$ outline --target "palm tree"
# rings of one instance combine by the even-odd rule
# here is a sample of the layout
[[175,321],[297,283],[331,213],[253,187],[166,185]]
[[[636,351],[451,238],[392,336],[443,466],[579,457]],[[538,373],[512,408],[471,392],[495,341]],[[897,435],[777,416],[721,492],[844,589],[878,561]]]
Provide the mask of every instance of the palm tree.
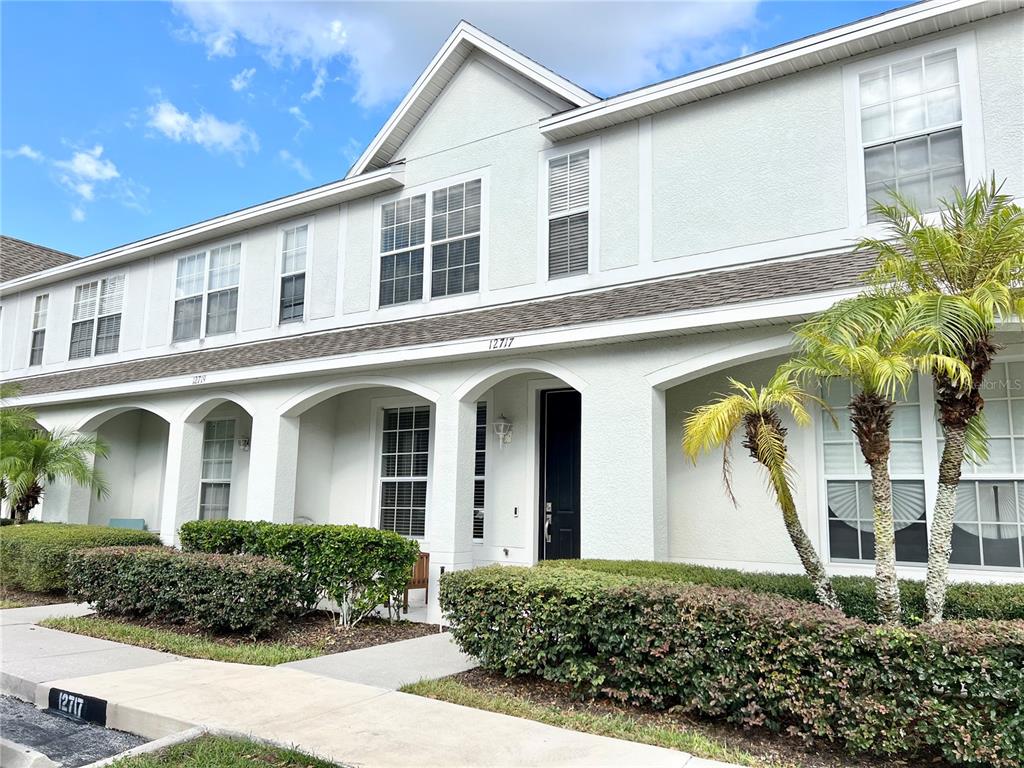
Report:
[[93,465],[93,458],[108,456],[107,446],[97,437],[66,430],[23,429],[13,434],[5,433],[0,446],[0,473],[15,522],[24,523],[44,495],[45,486],[59,480],[90,487],[100,496],[107,494],[107,485]]
[[993,337],[998,325],[1024,316],[1024,209],[1014,204],[1012,196],[1003,194],[994,177],[943,204],[937,221],[924,215],[909,200],[894,194],[892,204],[874,206],[887,226],[888,238],[863,240],[858,248],[876,254],[878,263],[868,278],[879,291],[903,297],[931,313],[933,328],[955,325],[971,329],[970,337],[958,349],[935,346],[936,351],[956,355],[970,371],[970,378],[960,383],[940,368],[932,371],[944,445],[939,467],[938,493],[931,519],[926,591],[926,619],[937,623],[943,618],[957,489],[964,459],[985,455],[984,400],[981,393],[998,346]]
[[910,304],[884,296],[867,296],[845,300],[796,328],[801,355],[783,367],[797,377],[812,377],[827,383],[834,379],[850,380],[856,390],[849,404],[850,420],[862,455],[870,470],[874,522],[876,601],[879,618],[886,623],[899,623],[901,614],[900,597],[896,573],[895,532],[891,481],[888,464],[891,448],[890,433],[897,397],[905,394],[917,371],[939,371],[958,384],[968,380],[971,374],[957,358],[930,351],[935,329],[916,327],[922,325]]
[[745,437],[743,444],[753,459],[765,469],[769,485],[774,492],[789,536],[807,575],[813,584],[819,602],[828,607],[841,610],[838,599],[819,556],[799,520],[792,491],[792,469],[787,459],[786,430],[777,411],[782,409],[790,413],[798,426],[807,426],[811,420],[806,403],[820,401],[802,390],[789,376],[781,371],[760,389],[729,378],[732,393],[720,395],[716,400],[697,409],[684,421],[683,452],[695,462],[701,453],[721,445],[723,449],[723,475],[728,496],[736,503],[731,488],[730,447],[734,433],[742,427]]

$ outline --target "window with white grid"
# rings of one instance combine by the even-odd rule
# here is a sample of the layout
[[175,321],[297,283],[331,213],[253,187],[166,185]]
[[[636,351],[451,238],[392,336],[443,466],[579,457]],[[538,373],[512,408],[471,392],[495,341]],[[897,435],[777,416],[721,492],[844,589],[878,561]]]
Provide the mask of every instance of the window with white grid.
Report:
[[125,276],[119,275],[76,286],[73,309],[69,358],[75,359],[118,352],[119,340]]
[[423,274],[424,247],[426,232],[426,196],[422,194],[384,204],[381,209],[379,305],[386,306],[421,300],[423,295]]
[[439,297],[474,292],[479,289],[481,209],[481,180],[477,179],[436,190],[432,194],[431,243],[431,297]]
[[408,406],[404,407],[383,409],[380,473],[380,528],[420,539],[425,533],[425,524],[430,436],[430,406]]
[[45,340],[49,297],[47,293],[35,297],[30,348],[30,366],[36,366],[42,363]]
[[479,401],[476,405],[474,484],[472,535],[474,539],[480,540],[484,539],[485,511],[486,463],[487,431],[487,417],[488,409],[486,401]]
[[300,322],[304,319],[305,309],[306,270],[308,225],[301,225],[283,230],[282,235],[279,323]]
[[590,153],[588,149],[548,159],[548,276],[553,278],[585,273],[589,270]]
[[859,77],[859,114],[869,221],[878,217],[872,211],[875,202],[889,202],[889,190],[897,191],[923,210],[935,210],[942,198],[951,199],[955,190],[965,190],[965,181],[960,76],[956,48],[921,55],[861,73]]
[[178,258],[177,264],[172,341],[182,341],[196,339],[201,337],[234,332],[236,325],[240,271],[241,243],[234,243]]
[[[874,557],[873,507],[869,469],[864,461],[850,423],[848,406],[855,390],[848,381],[833,381],[826,389],[825,396],[839,425],[823,415],[823,461],[827,497],[829,553],[832,560],[872,561]],[[922,446],[921,413],[916,380],[897,401],[892,424],[889,467],[892,483],[897,562],[922,563],[927,562],[927,543],[925,477]]]
[[235,419],[223,419],[205,421],[202,457],[200,503],[200,520],[228,519],[235,435]]

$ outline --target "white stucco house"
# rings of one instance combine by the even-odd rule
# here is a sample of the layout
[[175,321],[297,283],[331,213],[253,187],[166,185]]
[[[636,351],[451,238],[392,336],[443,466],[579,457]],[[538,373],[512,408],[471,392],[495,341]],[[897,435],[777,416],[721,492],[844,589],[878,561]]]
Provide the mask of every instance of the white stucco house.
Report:
[[[792,323],[854,292],[868,260],[850,252],[853,241],[873,230],[867,201],[892,184],[926,205],[993,172],[1024,199],[1024,11],[1020,0],[930,0],[674,79],[603,100],[464,22],[458,26],[344,179],[78,259],[5,238],[1,368],[46,425],[99,433],[112,447],[102,466],[113,492],[102,500],[81,489],[50,488],[40,511],[45,520],[106,524],[113,518],[139,519],[171,543],[184,520],[221,517],[380,526],[420,540],[436,580],[439,570],[563,557],[648,558],[757,569],[798,570],[798,562],[755,465],[736,461],[737,508],[722,491],[718,456],[690,465],[678,449],[683,416],[723,387],[725,377],[762,381],[790,348]],[[955,577],[1024,581],[1024,337],[1008,330],[987,397],[993,456],[964,479],[953,553]],[[834,573],[870,573],[873,542],[865,471],[848,430],[819,423],[790,433],[804,524]],[[897,553],[904,576],[923,573],[928,518],[937,482],[937,440],[930,381],[923,377],[898,413],[892,462],[898,522]]]

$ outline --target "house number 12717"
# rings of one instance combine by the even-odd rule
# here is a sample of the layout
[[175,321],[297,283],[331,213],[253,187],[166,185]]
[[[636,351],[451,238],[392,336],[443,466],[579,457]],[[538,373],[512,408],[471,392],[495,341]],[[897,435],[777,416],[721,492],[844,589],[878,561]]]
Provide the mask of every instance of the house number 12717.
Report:
[[513,344],[515,337],[511,336],[507,337],[498,337],[490,339],[488,343],[488,350],[505,349],[510,348]]

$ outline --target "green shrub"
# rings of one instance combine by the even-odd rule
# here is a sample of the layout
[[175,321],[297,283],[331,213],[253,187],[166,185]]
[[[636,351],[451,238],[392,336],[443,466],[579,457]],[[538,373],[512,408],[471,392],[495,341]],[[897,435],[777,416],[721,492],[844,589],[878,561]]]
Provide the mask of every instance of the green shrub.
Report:
[[183,553],[171,548],[139,548],[110,547],[74,551],[69,556],[69,594],[74,599],[90,603],[102,614],[155,618],[175,622],[193,622],[208,630],[261,634],[273,627],[280,619],[296,610],[299,604],[298,577],[294,569],[273,559],[244,555],[222,555],[199,553]]
[[[746,572],[738,570],[689,564],[648,561],[584,560],[551,560],[540,563],[543,568],[572,569],[742,589],[760,593],[775,594],[807,602],[816,602],[814,590],[809,579],[803,575]],[[948,619],[1024,620],[1024,584],[990,584],[969,582],[949,584],[945,614]],[[837,576],[831,579],[845,614],[873,623],[877,622],[874,582],[873,578]],[[901,580],[900,587],[905,622],[911,624],[919,622],[925,610],[924,585],[923,581]]]
[[659,708],[676,707],[685,712],[798,734],[807,739],[832,742],[854,752],[927,757],[937,753],[952,763],[1008,767],[1024,762],[1024,622],[954,622],[912,629],[873,626],[822,607],[773,595],[568,569],[493,567],[449,573],[441,581],[440,600],[461,650],[478,657],[486,668],[511,676],[531,675],[571,684],[581,691]]
[[110,546],[129,546],[160,545],[158,536],[151,532],[95,526],[52,523],[40,523],[31,525],[0,526],[0,582],[34,592],[66,591],[67,587],[67,569],[68,553],[77,549]]
[[339,605],[339,621],[344,626],[351,626],[381,605],[394,606],[408,581],[419,552],[418,544],[392,532],[357,526],[275,524],[267,522],[221,520],[217,521],[192,521],[182,525],[180,533],[183,548],[189,551],[221,553],[244,553],[275,558],[293,567],[301,576],[300,598],[307,608],[313,608],[324,597]]

